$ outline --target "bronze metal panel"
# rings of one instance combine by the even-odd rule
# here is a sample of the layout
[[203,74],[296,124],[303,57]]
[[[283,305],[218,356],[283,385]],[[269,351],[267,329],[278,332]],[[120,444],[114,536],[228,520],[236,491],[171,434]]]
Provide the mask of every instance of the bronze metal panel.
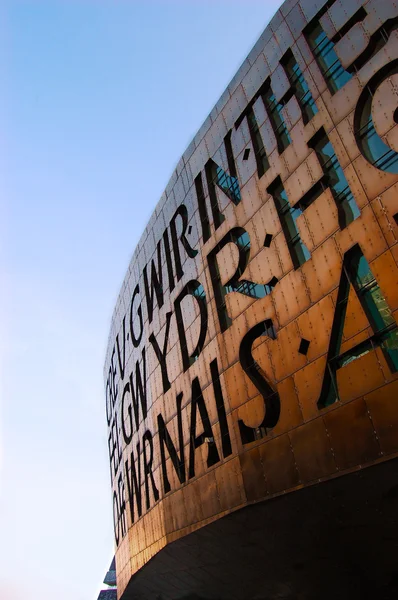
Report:
[[[301,33],[297,38],[296,43],[296,47],[300,54],[300,55],[307,66],[311,64],[314,59],[313,55],[303,34]],[[300,66],[303,71],[303,66],[300,64]]]
[[258,235],[260,235],[259,231],[261,231],[261,242],[264,243],[263,232],[269,233],[275,236],[281,231],[281,226],[277,211],[273,200],[268,194],[263,197],[266,198],[263,205],[258,212],[256,218],[254,222],[255,226],[258,230]]
[[242,184],[242,193],[243,201],[235,208],[238,222],[245,225],[250,218],[261,208],[263,203],[259,191],[258,178],[251,174],[251,176],[244,185]]
[[270,248],[262,248],[258,254],[254,256],[249,266],[245,275],[249,279],[256,282],[266,284],[275,277],[279,280],[283,275],[281,265],[275,250],[275,242],[272,240]]
[[320,396],[326,364],[326,356],[324,355],[306,366],[295,373],[293,377],[299,400],[300,407],[305,421],[316,417],[319,413],[317,405]]
[[264,498],[267,494],[267,487],[262,464],[260,459],[260,455],[258,447],[255,447],[239,455],[240,464],[243,480],[244,487],[247,499],[250,502]]
[[311,261],[307,261],[302,267],[302,271],[305,278],[312,303],[318,302],[323,297],[334,289],[339,283],[342,264],[342,260],[337,248],[334,238],[330,238],[313,252]]
[[[351,286],[349,291],[348,300],[343,331],[343,336],[344,340],[348,340],[368,327],[369,327],[369,321],[361,305],[356,292],[353,286]],[[345,350],[341,350],[343,353]]]
[[394,216],[398,211],[398,184],[392,186],[385,192],[371,202],[372,208],[376,216],[379,225],[389,245],[392,245],[396,243],[398,239],[398,225],[395,221]]
[[[295,40],[300,36],[302,30],[306,24],[306,20],[304,15],[298,2],[286,15],[286,21]],[[286,2],[282,5],[285,6]]]
[[331,294],[326,296],[307,311],[301,314],[297,319],[297,323],[301,337],[310,342],[306,356],[308,361],[312,361],[322,355],[326,353],[328,349],[331,331],[334,312],[334,306],[333,299],[335,300],[337,295],[335,291]]
[[258,364],[262,371],[271,383],[272,386],[276,379],[275,370],[275,366],[272,357],[275,346],[278,342],[275,340],[265,340],[261,341],[261,338],[255,342],[252,347],[252,354],[254,359]]
[[288,128],[290,129],[300,121],[301,117],[301,113],[299,105],[294,95],[285,105],[283,108],[283,114],[286,124],[288,124]]
[[294,41],[294,40],[287,23],[283,19],[275,34],[276,39],[283,54],[290,48]]
[[344,169],[347,167],[350,162],[350,159],[337,129],[338,128],[334,128],[328,133],[328,137],[332,145],[341,167]]
[[277,384],[277,390],[281,399],[281,414],[277,425],[271,430],[270,435],[279,435],[296,427],[303,422],[303,418],[296,391],[293,377],[288,377]]
[[396,264],[398,264],[398,246],[396,243],[391,249],[391,253],[394,259]]
[[296,322],[294,321],[281,329],[276,340],[269,343],[269,347],[271,354],[271,358],[275,371],[275,377],[278,382],[282,380],[302,367],[308,362],[304,355],[298,352],[300,344],[301,338]]
[[293,454],[291,447],[289,436],[284,434],[259,446],[260,458],[262,462],[268,490],[270,494],[284,491],[295,486],[299,483],[299,477]]
[[[380,368],[383,373],[384,377],[384,385],[385,385],[397,379],[398,377],[398,372],[394,371],[391,371],[391,366],[387,364],[387,362],[382,350],[379,346],[375,351]],[[396,320],[398,315],[395,313]]]
[[344,341],[342,341],[340,349],[340,353],[343,354],[349,350],[355,348],[359,344],[371,337],[373,332],[369,326],[361,331],[361,332],[354,335]]
[[337,130],[345,149],[348,154],[351,161],[355,160],[360,153],[360,151],[356,142],[354,132],[354,111],[352,111],[346,118],[339,122],[337,126]]
[[[284,150],[283,157],[287,167],[288,171],[287,175],[293,173],[310,154],[312,151],[307,145],[304,134],[304,126],[301,120],[288,132],[291,139],[291,144]],[[282,177],[283,181],[287,177]]]
[[272,320],[276,326],[277,322],[276,315],[274,306],[270,295],[266,297],[255,302],[245,314],[247,321],[247,325],[249,329],[253,327],[260,322],[268,318]]
[[350,400],[358,397],[369,391],[380,387],[384,382],[384,376],[377,358],[376,352],[373,350],[348,364],[337,371],[337,383],[340,399],[344,401]]
[[347,82],[345,86],[338,91],[333,96],[327,88],[322,94],[322,98],[324,101],[327,109],[334,123],[337,124],[346,117],[355,107],[357,103],[357,100],[362,90],[359,79],[354,75],[351,80]]
[[[273,73],[271,77],[271,84],[273,92],[277,101],[280,101],[289,89],[290,87],[290,83],[284,69],[280,63]],[[289,29],[287,33],[291,36]]]
[[283,275],[292,270],[293,266],[289,251],[284,234],[281,232],[273,238],[273,242],[274,248],[276,255],[270,253],[270,261],[272,261],[272,265],[275,265],[275,274],[282,269]]
[[386,144],[396,152],[398,151],[398,130],[397,126],[393,126],[383,138]]
[[398,451],[398,412],[396,407],[398,396],[398,381],[395,381],[369,394],[364,397],[367,406],[377,435],[382,452],[388,454]]
[[285,182],[284,186],[288,196],[290,204],[294,206],[311,187],[317,181],[322,177],[323,173],[318,161],[314,152],[312,152]]
[[361,210],[361,215],[346,228],[338,232],[335,237],[337,245],[342,255],[355,244],[359,244],[368,262],[370,262],[382,253],[387,249],[387,244],[370,206],[366,206]]
[[245,377],[240,364],[236,363],[224,372],[224,379],[230,406],[233,409],[237,408],[247,402],[248,398],[255,396],[257,394],[257,390],[249,378]]
[[[378,134],[382,137],[389,133],[396,125],[393,116],[396,109],[398,100],[397,91],[398,75],[393,75],[382,82],[376,91],[372,103],[373,120],[375,128]],[[392,146],[395,151],[397,149],[393,146]]]
[[356,23],[347,33],[342,40],[339,40],[336,44],[336,53],[344,67],[347,67],[360,57],[360,56],[366,49],[369,43],[369,37],[367,33],[364,29],[361,23]]
[[369,200],[374,199],[377,195],[381,194],[385,191],[392,185],[396,183],[396,176],[389,173],[380,171],[373,166],[360,154],[353,163],[353,165],[356,171]]
[[291,143],[287,148],[282,155],[278,153],[280,152],[276,146],[268,156],[269,164],[269,168],[259,182],[260,190],[265,192],[278,175],[284,181],[287,177],[289,173],[286,158],[286,154],[291,146]]
[[304,130],[304,139],[307,144],[319,130],[320,128],[324,128],[325,132],[328,134],[335,126],[326,107],[325,103],[322,98],[322,96],[316,97],[319,95],[317,91],[315,94],[310,85],[311,77],[310,72],[308,72],[308,77],[306,73],[307,81],[312,93],[314,99],[316,99],[316,103],[318,111],[310,121],[305,125]]
[[237,418],[243,420],[244,423],[249,427],[255,428],[259,426],[263,420],[265,415],[265,411],[264,404],[262,396],[257,395],[249,400],[242,406],[237,409]]
[[239,457],[235,457],[235,458],[226,462],[214,471],[216,480],[219,499],[222,510],[229,510],[244,503],[246,500],[246,496],[244,490],[243,480],[240,466]]
[[208,473],[197,480],[197,488],[199,492],[199,499],[197,496],[196,500],[201,502],[203,511],[203,515],[205,519],[210,517],[222,511],[217,488],[217,484],[214,470]]
[[202,504],[199,500],[199,480],[190,483],[182,488],[184,501],[184,504],[186,508],[188,518],[190,523],[201,522],[205,518],[203,509]]
[[331,235],[339,229],[338,216],[336,204],[333,199],[330,189],[328,188],[317,198],[315,202],[308,207],[305,212],[305,217],[310,235],[310,241],[303,240],[306,244],[309,251],[311,252]]
[[[321,94],[324,100],[324,94],[328,94],[327,85],[325,80],[322,75],[318,65],[315,60],[311,60],[313,61],[309,65],[309,71],[314,82],[318,90],[319,94]],[[300,40],[299,37],[298,44]]]
[[290,271],[278,284],[275,288],[273,294],[273,298],[275,305],[276,312],[279,324],[281,327],[285,325],[297,315],[309,307],[310,301],[304,279],[303,274],[299,271]]
[[368,463],[377,459],[380,455],[380,450],[367,409],[366,404],[362,397],[356,400],[329,412],[323,417],[329,436],[337,467],[343,469]]
[[179,530],[187,526],[191,521],[187,514],[186,509],[184,502],[184,495],[182,489],[175,492],[172,497],[172,502],[171,506],[173,523],[173,531]]
[[291,431],[289,435],[300,477],[300,481],[306,483],[326,476],[332,474],[336,471],[336,467],[330,444],[330,440],[327,434],[323,420],[318,418],[303,425]]
[[364,189],[361,184],[360,180],[356,171],[352,163],[346,166],[344,170],[345,177],[354,196],[358,208],[362,210],[369,202],[369,201]]
[[[166,545],[242,506],[325,478],[373,464],[398,451],[397,371],[379,346],[377,322],[369,323],[365,314],[366,294],[357,294],[351,284],[346,312],[339,311],[337,300],[340,284],[354,277],[347,265],[347,252],[359,246],[398,325],[398,176],[394,153],[386,164],[367,153],[357,142],[361,133],[354,133],[354,115],[362,109],[358,99],[372,77],[398,56],[398,32],[392,31],[383,47],[361,65],[354,65],[352,77],[343,84],[322,73],[302,31],[324,5],[324,0],[286,0],[181,158],[137,246],[114,310],[104,371],[112,484],[119,596],[148,561]],[[319,19],[345,66],[372,35],[398,13],[396,2],[335,1]],[[398,75],[394,74],[372,92],[371,123],[392,151],[398,151],[398,128],[395,123]],[[286,75],[289,69],[280,62],[287,49],[292,51],[317,108],[314,115],[303,109],[303,98]],[[329,138],[341,168],[327,178],[310,142],[322,128]],[[261,94],[269,79],[290,136],[278,144]],[[374,349],[333,371],[333,354],[341,355],[374,335]],[[361,215],[343,227],[344,198],[336,197],[344,185],[343,172]],[[323,409],[317,406],[330,372],[340,399]],[[293,211],[276,203],[270,192],[281,181]],[[367,13],[362,22],[347,31],[341,29],[362,5]],[[312,201],[303,195],[321,179],[323,191]],[[134,469],[138,480],[132,521],[130,503]],[[259,130],[252,121],[250,135],[247,115],[252,107]],[[141,493],[142,515],[138,516],[136,494]],[[337,332],[342,330],[342,340],[336,345]],[[239,419],[255,432],[240,427]],[[268,402],[273,397],[274,416]],[[149,486],[149,507],[145,498]]]
[[387,251],[373,261],[370,265],[372,272],[378,283],[390,309],[394,311],[398,308],[398,268],[394,260],[390,251]]

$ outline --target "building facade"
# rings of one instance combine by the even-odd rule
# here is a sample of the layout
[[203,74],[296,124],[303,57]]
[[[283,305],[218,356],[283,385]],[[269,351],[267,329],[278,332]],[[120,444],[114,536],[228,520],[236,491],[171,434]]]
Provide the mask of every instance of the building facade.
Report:
[[208,598],[245,600],[269,598],[390,597],[398,581],[397,555],[398,527],[394,506],[398,488],[398,39],[398,2],[394,0],[285,0],[181,158],[135,250],[114,311],[104,371],[119,598],[151,599]]

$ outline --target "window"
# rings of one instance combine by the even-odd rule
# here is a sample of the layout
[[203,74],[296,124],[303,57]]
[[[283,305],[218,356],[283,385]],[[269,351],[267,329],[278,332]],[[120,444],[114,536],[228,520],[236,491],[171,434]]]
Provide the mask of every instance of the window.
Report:
[[[398,372],[398,327],[391,310],[359,246],[357,244],[345,255],[331,335],[327,366],[323,383],[322,390],[318,406],[322,408],[335,402],[339,398],[336,377],[337,370],[360,358],[376,348],[381,348],[391,372]],[[352,285],[370,324],[374,335],[344,353],[340,353],[343,335],[349,292]]]
[[282,63],[292,88],[292,93],[285,100],[286,103],[290,98],[293,93],[298,101],[304,123],[308,123],[318,111],[310,90],[307,84],[299,66],[292,52],[289,50],[285,55]]
[[369,265],[358,247],[352,254],[351,260],[347,263],[347,275],[354,287],[366,315],[376,336],[376,341],[381,347],[391,370],[394,372],[398,370],[398,333],[395,319],[377,282],[370,269]]
[[398,17],[388,19],[373,35],[372,35],[366,48],[353,63],[349,68],[350,71],[358,71],[386,45],[392,32],[398,28]]
[[[241,200],[240,188],[233,155],[231,141],[231,130],[225,135],[224,142],[227,156],[228,166],[231,174],[228,174],[211,159],[209,159],[205,166],[206,179],[209,192],[210,202],[215,229],[219,227],[225,219],[224,215],[220,211],[215,186],[217,185],[230,199],[235,205],[239,204]],[[206,242],[210,238],[211,232],[210,223],[207,211],[205,194],[203,186],[202,176],[200,172],[195,179],[195,187],[197,196],[199,212],[202,227],[203,241]]]
[[267,284],[258,284],[254,282],[245,280],[239,281],[239,278],[242,276],[250,257],[250,239],[249,235],[246,231],[234,240],[234,242],[238,247],[240,257],[244,257],[244,259],[241,258],[233,281],[228,283],[225,287],[225,293],[238,292],[249,297],[258,299],[270,294],[272,290],[275,286],[278,280],[274,278]]
[[195,186],[197,197],[199,212],[202,228],[203,241],[207,242],[211,235],[210,223],[206,207],[206,202],[201,173],[199,173],[195,179]]
[[362,93],[358,102],[354,120],[354,124],[355,136],[359,147],[362,153],[371,164],[380,170],[394,174],[398,174],[398,153],[387,145],[379,135],[375,128],[372,116],[372,104],[375,92],[386,79],[398,72],[398,60],[388,66],[387,70],[383,69],[372,78]]
[[233,204],[238,204],[241,200],[240,188],[239,183],[237,178],[228,174],[218,165],[216,168],[216,176],[214,182],[221,190],[225,192],[228,197],[235,203]]
[[302,241],[296,223],[298,217],[302,214],[303,211],[298,202],[293,208],[289,203],[286,192],[279,177],[276,182],[268,188],[269,193],[273,196],[276,207],[292,260],[295,270],[303,264],[311,257],[310,252]]
[[261,95],[276,138],[279,153],[282,153],[291,142],[291,141],[282,113],[283,104],[277,101],[273,92],[270,87]]
[[344,69],[334,49],[334,42],[327,37],[318,20],[315,20],[305,32],[306,38],[331,93],[333,94],[343,87],[353,76]]
[[[228,232],[213,249],[208,255],[208,262],[221,331],[226,331],[232,322],[228,314],[226,306],[226,295],[232,292],[236,292],[252,298],[262,298],[269,294],[278,282],[277,278],[273,277],[267,284],[260,284],[244,279],[240,279],[248,265],[250,256],[250,238],[248,233],[241,227],[235,227]],[[222,282],[217,257],[218,253],[229,243],[235,244],[239,252],[239,260],[235,272],[229,280],[224,284]]]
[[252,108],[250,108],[247,114],[248,125],[256,160],[258,176],[262,177],[269,167],[269,164],[265,150],[254,112]]
[[315,151],[324,173],[324,184],[330,188],[337,206],[339,223],[341,229],[346,227],[360,215],[360,212],[340,164],[332,146],[323,129],[321,129],[314,137],[309,144]]
[[231,138],[232,132],[232,130],[230,130],[224,138],[224,144],[227,156],[228,166],[229,171],[232,177],[237,178],[237,174],[234,156],[232,148]]
[[217,185],[230,199],[235,205],[239,204],[241,200],[240,187],[237,177],[232,176],[227,173],[211,159],[206,166],[206,171],[211,202],[217,203],[214,186]]

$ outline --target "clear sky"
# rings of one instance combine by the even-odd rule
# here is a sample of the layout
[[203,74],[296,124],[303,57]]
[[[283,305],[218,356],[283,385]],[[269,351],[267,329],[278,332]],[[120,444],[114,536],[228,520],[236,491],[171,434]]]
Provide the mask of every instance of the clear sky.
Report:
[[95,600],[103,577],[113,555],[113,534],[110,483],[108,466],[102,369],[111,313],[133,250],[180,156],[279,5],[278,0],[47,0],[0,0],[0,190],[2,217],[0,221],[1,315],[0,498],[0,596],[2,600]]

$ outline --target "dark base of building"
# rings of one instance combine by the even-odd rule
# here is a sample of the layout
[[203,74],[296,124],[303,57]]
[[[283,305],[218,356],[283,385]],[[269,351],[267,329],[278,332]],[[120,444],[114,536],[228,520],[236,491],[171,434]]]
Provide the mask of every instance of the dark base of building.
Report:
[[157,555],[132,578],[122,598],[126,600],[332,600],[392,600],[398,598],[398,458],[366,469],[239,510],[171,544]]

